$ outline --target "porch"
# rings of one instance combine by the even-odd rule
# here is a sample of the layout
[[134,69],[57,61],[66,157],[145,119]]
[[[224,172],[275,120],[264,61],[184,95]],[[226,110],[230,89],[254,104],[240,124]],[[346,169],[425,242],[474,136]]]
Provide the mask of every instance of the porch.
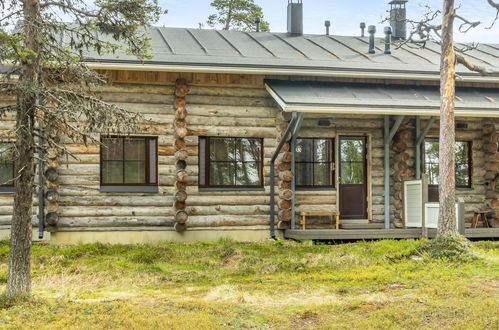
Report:
[[[439,93],[437,89],[431,87],[389,86],[382,87],[358,84],[344,85],[321,83],[267,81],[267,89],[285,113],[292,113],[272,160],[276,160],[287,149],[292,153],[290,166],[277,166],[280,173],[276,175],[273,162],[271,166],[271,179],[279,176],[278,213],[271,209],[271,236],[274,228],[283,229],[285,238],[300,239],[348,240],[352,239],[417,238],[422,236],[422,229],[407,224],[404,188],[404,181],[422,179],[425,162],[422,153],[426,137],[438,138]],[[473,212],[486,210],[495,218],[498,214],[492,203],[497,197],[492,181],[497,180],[497,170],[479,168],[498,159],[493,153],[484,152],[485,147],[480,142],[485,137],[481,126],[499,116],[496,103],[491,101],[490,93],[499,98],[497,91],[464,89],[459,91],[456,112],[457,122],[465,124],[459,135],[470,141],[469,189],[460,189],[458,195],[466,205],[461,217],[468,223],[463,234],[470,238],[499,238],[499,228],[470,228]],[[296,160],[296,149],[299,139],[316,135],[333,137],[333,188],[329,191],[312,192],[297,188],[297,176],[301,175]],[[363,159],[363,179],[356,182],[344,181],[342,143],[347,140],[355,140],[359,146],[358,159]],[[308,201],[311,210],[340,212],[341,216],[340,228],[334,230],[330,220],[317,218],[307,222],[307,230],[302,230],[300,213],[310,211],[303,208]],[[399,148],[399,135],[408,129],[404,124],[410,121],[410,135],[411,160],[399,166],[400,154],[407,155],[406,149]],[[436,229],[428,228],[428,237],[436,236]],[[428,202],[428,189],[426,188],[426,200],[422,197],[419,206]],[[327,127],[323,123],[329,121],[332,133],[326,135]],[[370,121],[369,131],[360,122]],[[310,121],[317,121],[317,130],[310,126]],[[355,189],[364,195],[351,194]],[[352,212],[350,208],[359,206],[359,210]],[[304,125],[308,120],[308,127],[303,131]],[[363,183],[356,187],[350,183]],[[284,203],[281,199],[286,199],[291,203]],[[293,175],[281,174],[289,171]],[[345,161],[352,163],[354,158]],[[271,208],[275,201],[271,200]]]

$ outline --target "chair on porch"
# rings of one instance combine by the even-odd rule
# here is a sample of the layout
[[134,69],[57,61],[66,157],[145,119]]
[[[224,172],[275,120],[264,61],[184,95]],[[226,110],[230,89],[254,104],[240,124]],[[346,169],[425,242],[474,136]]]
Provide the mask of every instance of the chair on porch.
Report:
[[307,216],[330,216],[331,218],[331,222],[332,228],[338,230],[340,225],[340,212],[336,211],[323,212],[321,211],[311,211],[309,212],[301,212],[299,213],[301,217],[301,224],[302,230],[306,230],[306,222]]

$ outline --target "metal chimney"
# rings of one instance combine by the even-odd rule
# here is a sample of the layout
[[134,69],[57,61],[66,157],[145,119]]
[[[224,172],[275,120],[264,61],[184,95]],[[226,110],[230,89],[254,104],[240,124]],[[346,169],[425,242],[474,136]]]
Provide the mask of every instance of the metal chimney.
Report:
[[254,21],[256,29],[256,32],[260,32],[260,28],[261,20],[259,16],[256,16]]
[[384,53],[387,54],[391,54],[391,40],[392,30],[390,26],[388,26],[384,28],[385,38],[385,49]]
[[390,6],[390,23],[392,30],[392,37],[394,40],[405,39],[407,38],[407,19],[406,4],[409,0],[393,0],[389,2]]
[[288,33],[292,34],[303,35],[303,4],[302,0],[296,0],[296,2],[293,0],[288,0],[287,15],[287,29]]
[[365,22],[361,22],[360,25],[361,33],[361,37],[365,37],[365,32],[366,24]]
[[326,20],[325,23],[326,31],[326,35],[330,35],[330,30],[331,22],[328,20]]
[[368,53],[370,54],[374,54],[375,52],[375,40],[376,26],[372,25],[369,25],[368,27],[369,39],[369,48]]

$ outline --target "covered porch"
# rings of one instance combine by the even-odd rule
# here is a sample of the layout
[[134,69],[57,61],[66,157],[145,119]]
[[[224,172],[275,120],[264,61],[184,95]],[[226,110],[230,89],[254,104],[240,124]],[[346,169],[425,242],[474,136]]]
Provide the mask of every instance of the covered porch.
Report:
[[[422,237],[422,229],[408,225],[406,219],[404,181],[422,179],[429,165],[425,164],[424,151],[426,138],[438,139],[439,92],[437,87],[420,87],[401,85],[378,85],[275,81],[266,81],[266,89],[285,113],[291,113],[291,118],[283,131],[271,165],[271,172],[275,171],[274,161],[278,163],[278,173],[271,173],[270,178],[279,178],[277,193],[271,190],[271,235],[275,235],[275,229],[283,229],[285,238],[304,239],[360,239],[413,238]],[[469,189],[460,189],[458,195],[465,205],[465,210],[462,215],[464,222],[464,234],[470,238],[488,238],[499,237],[499,228],[480,228],[484,226],[482,222],[475,228],[470,228],[473,212],[487,210],[489,218],[497,218],[495,183],[498,173],[495,167],[484,169],[482,165],[497,161],[497,143],[494,151],[480,142],[487,134],[496,134],[495,124],[499,115],[499,92],[491,89],[458,89],[456,105],[457,136],[468,141],[470,150]],[[297,149],[305,145],[303,139],[321,138],[328,137],[332,142],[331,186],[326,189],[304,189],[300,182],[305,176]],[[310,217],[304,230],[302,213],[311,211],[339,214],[340,218],[339,230],[335,228],[333,219],[326,216]],[[289,171],[286,166],[279,166],[283,154],[291,153]],[[353,168],[361,173],[362,179],[352,179]],[[435,230],[429,227],[428,236],[435,235]],[[494,227],[494,222],[489,220],[489,226]],[[291,178],[286,177],[287,171],[291,173]],[[274,194],[279,196],[276,204]],[[286,198],[290,203],[280,202]],[[276,181],[270,188],[275,189]],[[490,125],[494,126],[494,132],[490,129]],[[284,183],[289,179],[289,187]],[[484,152],[487,147],[490,152]]]

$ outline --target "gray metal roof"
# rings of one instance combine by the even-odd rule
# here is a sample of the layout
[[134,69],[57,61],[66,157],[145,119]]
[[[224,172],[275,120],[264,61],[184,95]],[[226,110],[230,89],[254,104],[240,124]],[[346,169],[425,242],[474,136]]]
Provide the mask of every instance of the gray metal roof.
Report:
[[[270,93],[284,111],[336,113],[379,114],[422,115],[438,116],[440,109],[440,95],[438,87],[418,87],[398,85],[350,84],[301,82],[270,80],[265,83]],[[499,89],[484,89],[458,88],[456,100],[456,116],[499,117]]]
[[[293,35],[284,33],[226,31],[180,28],[153,27],[147,30],[151,38],[153,59],[143,62],[147,66],[160,65],[206,67],[253,68],[312,70],[330,70],[409,73],[434,74],[439,72],[439,46],[434,43],[428,43],[425,49],[414,48],[406,46],[399,49],[393,47],[391,55],[384,54],[384,38],[376,38],[376,54],[368,54],[368,39],[363,37],[314,35]],[[480,44],[477,48],[467,53],[467,57],[474,63],[492,68],[499,71],[499,44]],[[100,56],[90,53],[87,58],[88,62],[123,64],[140,63],[135,57],[122,53]],[[466,68],[459,66],[458,71],[464,75],[472,74]]]

